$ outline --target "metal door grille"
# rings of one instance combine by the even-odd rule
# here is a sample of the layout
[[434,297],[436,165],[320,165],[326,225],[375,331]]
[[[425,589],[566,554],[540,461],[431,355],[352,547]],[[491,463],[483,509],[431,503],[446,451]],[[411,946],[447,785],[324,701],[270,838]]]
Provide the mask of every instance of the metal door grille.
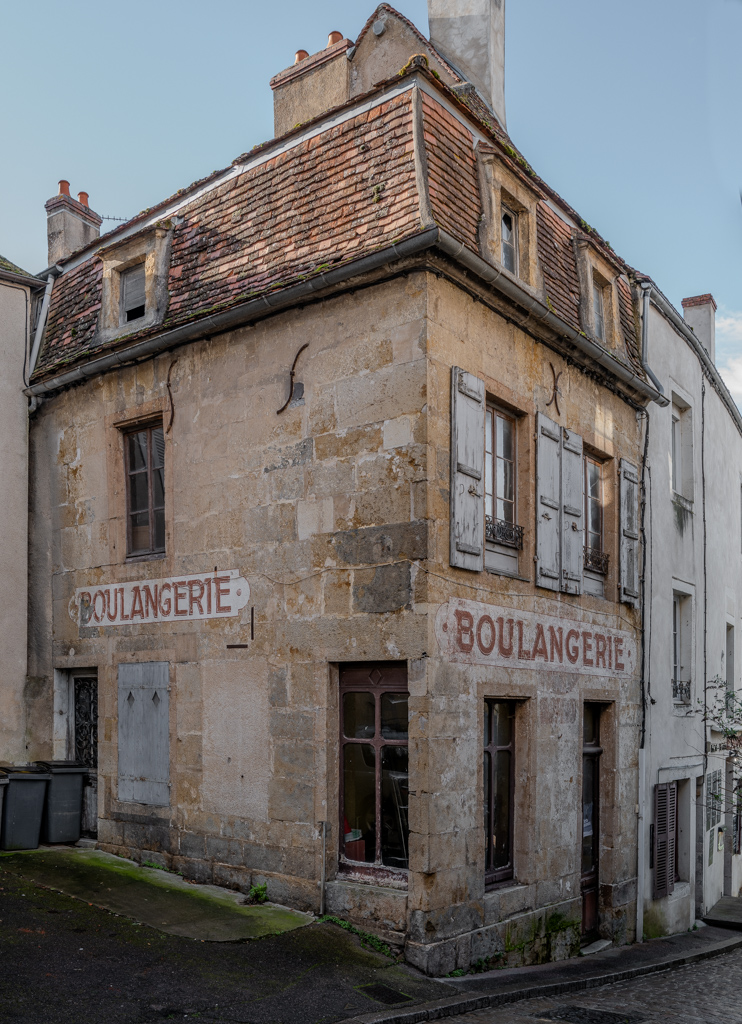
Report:
[[86,765],[94,773],[97,769],[98,694],[98,682],[96,677],[75,677],[74,682],[75,728],[75,758]]

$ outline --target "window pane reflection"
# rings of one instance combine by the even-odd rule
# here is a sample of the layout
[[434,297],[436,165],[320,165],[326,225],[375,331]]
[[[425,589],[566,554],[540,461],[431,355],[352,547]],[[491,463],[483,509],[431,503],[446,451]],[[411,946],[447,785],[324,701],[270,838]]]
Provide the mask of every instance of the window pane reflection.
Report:
[[349,744],[344,747],[344,855],[350,860],[374,863],[376,847],[376,790],[375,751],[371,745],[363,744]]
[[372,738],[375,733],[375,701],[373,693],[359,692],[346,692],[343,697],[343,708],[344,736],[351,738]]
[[384,693],[381,698],[381,734],[384,739],[394,739],[398,740],[407,739],[408,733],[408,694],[394,694]]
[[384,865],[406,869],[408,865],[408,748],[400,746],[386,746],[382,748],[381,811],[382,861]]

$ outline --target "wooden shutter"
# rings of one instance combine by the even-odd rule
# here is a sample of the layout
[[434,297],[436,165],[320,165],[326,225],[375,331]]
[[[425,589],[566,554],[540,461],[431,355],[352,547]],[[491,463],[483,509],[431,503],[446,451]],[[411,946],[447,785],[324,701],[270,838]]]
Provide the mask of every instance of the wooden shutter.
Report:
[[556,591],[560,589],[561,579],[560,538],[561,528],[561,427],[540,412],[537,416],[537,482],[536,519],[537,563],[536,568],[538,585]]
[[654,877],[653,898],[658,899],[670,894],[674,891],[675,850],[677,827],[677,782],[655,784],[654,833]]
[[484,446],[485,388],[482,380],[457,367],[453,367],[451,393],[451,481],[450,504],[450,565],[474,571],[482,571],[484,567]]
[[123,308],[125,312],[136,308],[145,305],[145,266],[141,265],[124,272],[122,279],[123,289]]
[[118,800],[165,806],[169,804],[169,666],[166,661],[134,664],[120,664],[118,672]]
[[623,458],[620,462],[620,589],[622,602],[636,606],[639,595],[638,562],[639,539],[638,508],[639,481],[637,467]]
[[581,436],[562,428],[561,451],[561,490],[562,512],[561,535],[562,546],[561,553],[562,570],[561,577],[561,588],[565,593],[578,594],[582,593],[582,583],[584,552],[583,477],[584,473],[583,458],[583,442]]

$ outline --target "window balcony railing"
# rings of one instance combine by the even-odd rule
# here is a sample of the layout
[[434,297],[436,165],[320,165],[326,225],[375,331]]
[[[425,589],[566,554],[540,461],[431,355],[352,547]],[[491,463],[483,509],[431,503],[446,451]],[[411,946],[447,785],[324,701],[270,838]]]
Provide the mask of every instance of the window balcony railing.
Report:
[[672,679],[672,690],[673,700],[678,703],[686,704],[690,704],[691,700],[691,686],[690,681],[685,681]]
[[523,546],[523,527],[498,519],[486,515],[486,540],[490,542],[495,543],[521,550]]
[[607,575],[609,563],[609,554],[590,548],[584,547],[584,569],[593,572],[603,575]]

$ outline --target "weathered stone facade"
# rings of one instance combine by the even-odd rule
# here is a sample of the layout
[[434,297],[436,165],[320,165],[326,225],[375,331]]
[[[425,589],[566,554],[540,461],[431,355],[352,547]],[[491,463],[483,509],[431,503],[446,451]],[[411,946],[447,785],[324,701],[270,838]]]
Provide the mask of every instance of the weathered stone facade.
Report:
[[[325,128],[322,120],[259,164],[242,166],[125,230],[168,232],[168,306],[139,332],[123,328],[118,349],[99,320],[106,301],[101,261],[92,249],[74,255],[55,289],[45,343],[32,385],[45,398],[32,421],[31,671],[40,694],[33,757],[71,754],[70,679],[95,674],[98,680],[98,839],[108,851],[161,861],[190,877],[238,887],[267,882],[270,899],[316,911],[321,903],[323,822],[327,828],[325,907],[404,945],[408,960],[430,973],[444,973],[490,955],[518,963],[565,957],[578,950],[582,928],[581,855],[583,828],[583,707],[601,708],[597,930],[617,942],[632,940],[635,914],[637,750],[640,698],[636,656],[638,613],[618,572],[623,534],[619,494],[620,460],[640,464],[641,408],[657,394],[643,376],[627,269],[597,236],[581,233],[573,213],[502,143],[502,130],[482,121],[421,63]],[[339,675],[357,663],[404,665],[409,695],[408,870],[362,870],[343,850]],[[523,548],[508,555],[510,567],[455,568],[451,545],[452,383],[456,367],[480,381],[488,404],[506,410],[515,425],[517,513]],[[566,439],[574,435],[601,466],[604,575],[586,591],[581,571],[570,587],[539,585],[540,414]],[[122,753],[123,665],[168,665],[166,802],[121,800]],[[483,723],[486,699],[510,702],[514,710],[512,877],[487,886],[483,818]],[[249,583],[249,601],[230,615],[167,621],[134,613],[116,623],[101,589],[230,572]],[[126,431],[156,423],[164,429],[165,551],[147,556],[128,556]],[[250,207],[256,191],[299,175],[318,154],[330,162],[343,145],[356,148],[324,181],[319,202],[308,185],[295,201],[291,233],[274,238],[285,205]],[[501,207],[514,207],[521,222],[519,275],[502,267]],[[594,272],[605,284],[605,330],[598,336],[581,288]],[[316,242],[317,216],[336,205],[336,229]],[[494,650],[497,623],[510,623],[511,654]],[[284,407],[294,365],[294,398]]]

